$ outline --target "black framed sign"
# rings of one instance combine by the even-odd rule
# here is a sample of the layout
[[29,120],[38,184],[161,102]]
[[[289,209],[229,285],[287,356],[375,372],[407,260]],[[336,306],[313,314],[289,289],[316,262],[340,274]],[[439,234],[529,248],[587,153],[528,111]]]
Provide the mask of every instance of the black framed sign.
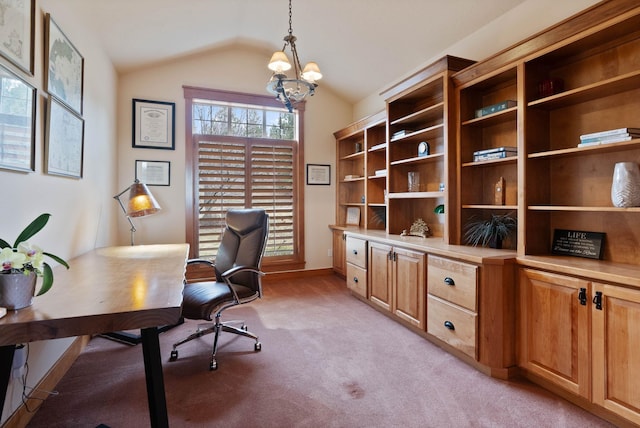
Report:
[[135,178],[144,184],[158,186],[170,186],[170,161],[165,161],[135,160]]
[[132,146],[135,148],[143,148],[175,150],[175,103],[137,99],[132,99],[133,115],[133,141]]
[[330,165],[318,164],[307,164],[307,185],[330,185]]
[[597,232],[580,231],[560,229],[555,229],[552,247],[552,254],[564,255],[596,259],[601,259],[602,255],[602,249],[605,237],[605,233]]

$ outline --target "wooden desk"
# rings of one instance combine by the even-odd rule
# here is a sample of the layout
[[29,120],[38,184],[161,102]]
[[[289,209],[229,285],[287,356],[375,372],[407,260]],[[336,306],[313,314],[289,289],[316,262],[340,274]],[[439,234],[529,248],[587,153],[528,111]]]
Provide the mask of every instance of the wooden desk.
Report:
[[27,342],[141,328],[142,343],[151,425],[155,427],[168,427],[165,393],[157,327],[177,323],[181,315],[183,283],[189,244],[165,244],[98,248],[69,261],[70,269],[56,268],[54,286],[47,294],[35,298],[31,307],[9,312],[0,322],[0,413],[4,402],[15,345]]

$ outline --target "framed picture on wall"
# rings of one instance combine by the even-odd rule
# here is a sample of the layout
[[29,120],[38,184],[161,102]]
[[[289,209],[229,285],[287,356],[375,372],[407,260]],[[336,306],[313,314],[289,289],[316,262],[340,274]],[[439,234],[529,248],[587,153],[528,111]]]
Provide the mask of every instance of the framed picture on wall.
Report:
[[45,75],[46,92],[55,97],[76,113],[82,116],[84,58],[56,24],[49,14],[45,16]]
[[135,163],[136,168],[135,173],[135,178],[144,184],[158,186],[170,186],[170,161],[160,161],[136,160]]
[[32,76],[33,72],[34,44],[34,34],[35,0],[24,0],[20,1],[12,0],[0,0],[0,11],[2,11],[2,19],[0,19],[0,50],[1,55],[23,71]]
[[140,99],[132,99],[133,115],[133,141],[132,146],[135,148],[145,148],[175,150],[175,103],[169,102],[144,100]]
[[314,164],[307,164],[307,185],[330,185],[330,165]]
[[35,144],[36,89],[5,68],[0,65],[0,78],[3,90],[0,99],[0,145],[0,168],[30,172],[35,170],[34,152]]
[[68,107],[53,97],[49,97],[47,112],[47,118],[45,144],[46,155],[45,160],[45,173],[81,179],[83,171],[83,154],[84,120]]

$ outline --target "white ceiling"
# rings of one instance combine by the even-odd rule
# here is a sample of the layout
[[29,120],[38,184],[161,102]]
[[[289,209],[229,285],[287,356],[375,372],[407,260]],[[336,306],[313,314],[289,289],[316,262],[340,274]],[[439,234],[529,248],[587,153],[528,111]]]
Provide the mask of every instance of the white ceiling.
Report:
[[[327,85],[351,102],[357,102],[423,65],[426,61],[524,1],[517,0],[293,0],[293,33],[298,39],[297,45],[302,63],[312,60],[318,63],[324,76],[319,86]],[[61,0],[67,2],[77,16],[95,31],[118,71],[124,71],[192,53],[237,44],[249,45],[265,50],[265,69],[271,52],[282,47],[282,39],[288,32],[288,0]]]

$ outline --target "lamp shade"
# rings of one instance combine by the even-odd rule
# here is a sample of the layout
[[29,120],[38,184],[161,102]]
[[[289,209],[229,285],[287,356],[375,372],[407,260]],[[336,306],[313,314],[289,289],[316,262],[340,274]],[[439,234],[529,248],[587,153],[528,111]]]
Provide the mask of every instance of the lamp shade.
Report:
[[288,59],[286,55],[282,50],[274,52],[268,65],[269,69],[275,72],[282,72],[291,69],[291,64]]
[[314,82],[321,79],[322,75],[316,62],[310,62],[305,65],[302,73],[302,77],[306,80],[310,82]]
[[140,217],[153,214],[161,210],[161,208],[145,184],[136,180],[130,188],[126,214],[131,217]]

